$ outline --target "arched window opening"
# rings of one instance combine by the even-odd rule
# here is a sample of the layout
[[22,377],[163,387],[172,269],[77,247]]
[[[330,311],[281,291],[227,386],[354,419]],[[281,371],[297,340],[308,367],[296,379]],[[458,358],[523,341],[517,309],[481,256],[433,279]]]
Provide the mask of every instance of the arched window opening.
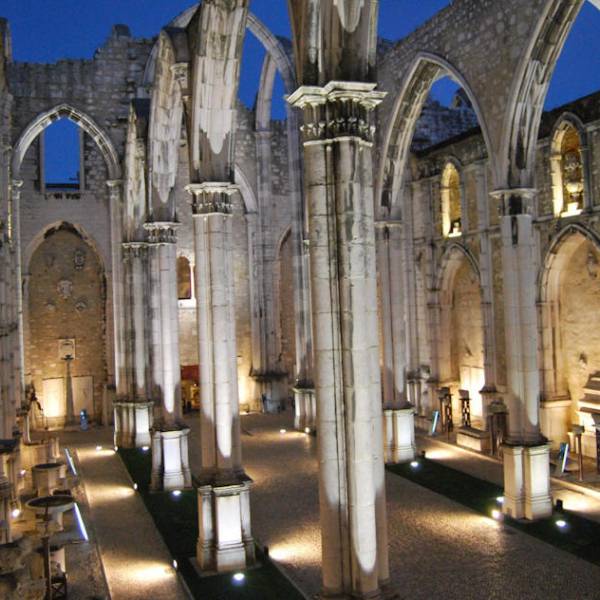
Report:
[[260,82],[262,66],[266,52],[261,42],[247,29],[244,39],[240,72],[239,91],[239,97],[241,101],[248,109],[252,110],[255,106],[257,96]]
[[560,187],[555,199],[555,216],[571,216],[580,214],[583,208],[584,183],[582,151],[580,135],[574,126],[568,124],[560,129],[557,133],[555,143],[559,163]]
[[192,281],[190,261],[186,256],[179,256],[177,259],[177,280],[178,300],[190,300],[192,297]]
[[83,186],[82,176],[83,172],[82,155],[81,151],[83,132],[76,124],[67,118],[63,118],[56,121],[46,128],[40,135],[40,144],[39,177],[41,191],[68,191],[79,192]]
[[462,233],[461,225],[462,213],[461,205],[462,201],[460,175],[456,167],[453,163],[448,163],[445,168],[442,177],[441,195],[443,236],[448,237],[459,237]]

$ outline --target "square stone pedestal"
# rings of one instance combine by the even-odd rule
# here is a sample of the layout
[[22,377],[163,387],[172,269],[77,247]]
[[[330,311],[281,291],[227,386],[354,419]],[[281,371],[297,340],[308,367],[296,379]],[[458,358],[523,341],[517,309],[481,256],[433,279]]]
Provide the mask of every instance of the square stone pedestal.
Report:
[[310,388],[294,388],[294,397],[295,415],[294,426],[296,430],[303,431],[307,428],[314,430],[316,427],[316,399],[314,389]]
[[482,453],[490,451],[490,433],[484,430],[473,427],[467,427],[461,426],[458,430],[456,439],[457,445]]
[[114,417],[114,445],[119,447],[128,448],[137,448],[151,445],[151,436],[150,431],[152,419],[153,402],[136,402],[122,401],[113,403]]
[[225,572],[244,569],[254,563],[254,543],[251,535],[249,490],[252,482],[248,477],[235,475],[230,483],[208,484],[198,487],[199,538],[197,544],[197,560],[201,570],[207,572]]
[[550,489],[550,474],[549,467],[550,447],[549,443],[537,446],[521,446],[503,445],[504,467],[504,502],[503,509],[504,513],[515,519],[525,518],[531,520],[549,517],[552,513],[552,501]]
[[188,443],[189,427],[175,430],[157,431],[152,432],[152,463],[151,488],[156,491],[161,490],[168,491],[188,488],[192,485],[188,454]]
[[414,417],[415,411],[413,405],[398,409],[388,409],[384,411],[385,427],[385,459],[387,463],[401,463],[413,461],[416,453]]

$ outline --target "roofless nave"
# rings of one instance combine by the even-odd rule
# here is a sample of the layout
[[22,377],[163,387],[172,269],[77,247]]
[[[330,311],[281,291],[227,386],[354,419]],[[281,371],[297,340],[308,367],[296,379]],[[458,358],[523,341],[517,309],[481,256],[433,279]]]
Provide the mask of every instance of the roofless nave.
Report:
[[[377,41],[377,0],[288,0],[293,42],[276,37],[251,12],[250,0],[206,0],[180,14],[152,40],[134,38],[119,24],[92,60],[70,60],[48,65],[13,62],[8,22],[2,22],[0,74],[0,200],[3,238],[0,250],[0,420],[3,440],[2,541],[0,552],[28,553],[24,539],[35,540],[33,517],[50,502],[55,522],[71,523],[72,495],[81,499],[106,576],[106,584],[116,599],[110,553],[103,545],[102,495],[97,460],[106,459],[104,475],[117,487],[127,480],[117,455],[103,455],[109,430],[117,447],[151,455],[146,474],[154,494],[198,490],[196,563],[201,572],[244,573],[255,561],[255,538],[272,542],[283,529],[288,537],[289,576],[303,588],[302,555],[319,572],[322,597],[402,597],[403,580],[412,597],[431,597],[429,587],[412,587],[402,561],[411,540],[398,535],[412,502],[422,497],[423,544],[427,547],[428,520],[441,512],[464,516],[462,533],[487,544],[470,513],[417,487],[403,487],[384,464],[412,463],[423,448],[432,456],[452,455],[471,474],[502,480],[504,514],[514,521],[552,518],[556,481],[551,482],[550,459],[566,443],[583,458],[585,481],[568,483],[584,495],[600,483],[596,465],[600,444],[600,338],[594,326],[600,306],[600,97],[597,93],[545,114],[542,110],[555,67],[583,0],[457,0],[396,45]],[[52,128],[65,118],[78,126],[79,170],[74,182],[51,182],[46,144]],[[532,597],[550,598],[560,583],[560,552],[519,535],[509,553],[548,556],[532,576]],[[249,30],[266,50],[254,109],[237,100],[243,41]],[[44,573],[25,563],[5,571],[11,597],[45,598]],[[499,576],[484,566],[473,597],[483,597],[498,577],[518,596],[524,593],[509,561]],[[447,76],[461,88],[450,108],[426,100],[434,84]],[[573,559],[572,572],[589,573],[575,597],[593,593],[600,581],[598,567]],[[285,87],[287,119],[271,119],[276,76]],[[314,539],[288,527],[296,518],[309,532],[320,528],[320,555],[314,559]],[[271,508],[279,476],[288,507]],[[115,491],[115,512],[140,500]],[[82,409],[94,424],[89,432],[74,433]],[[449,442],[441,452],[430,434],[433,423]],[[320,524],[309,491],[318,478]],[[306,434],[289,442],[275,441],[293,428]],[[135,573],[135,547],[122,552]],[[266,415],[288,405],[294,417]],[[461,453],[459,445],[494,459]],[[159,597],[159,582],[144,596]]]

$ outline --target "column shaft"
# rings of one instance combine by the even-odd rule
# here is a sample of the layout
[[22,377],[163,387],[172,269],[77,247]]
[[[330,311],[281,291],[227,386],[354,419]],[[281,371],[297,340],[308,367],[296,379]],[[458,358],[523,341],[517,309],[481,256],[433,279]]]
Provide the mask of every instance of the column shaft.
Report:
[[378,349],[376,266],[373,205],[371,128],[358,126],[369,123],[369,114],[382,97],[371,84],[331,83],[324,88],[300,88],[288,99],[291,103],[304,109],[304,145],[306,189],[310,243],[315,388],[318,402],[319,475],[324,595],[352,595],[358,597],[378,597],[380,586],[388,577],[383,456],[381,389]]

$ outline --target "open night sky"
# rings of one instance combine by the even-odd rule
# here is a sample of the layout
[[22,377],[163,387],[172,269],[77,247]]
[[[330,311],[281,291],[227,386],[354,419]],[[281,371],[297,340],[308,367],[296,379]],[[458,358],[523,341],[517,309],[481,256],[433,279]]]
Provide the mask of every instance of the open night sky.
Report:
[[[104,43],[114,23],[128,24],[134,37],[153,37],[178,14],[193,4],[187,0],[1,0],[0,15],[9,19],[12,32],[14,60],[30,62],[53,62],[60,59],[91,58],[98,47]],[[600,89],[600,11],[587,2],[576,23],[557,66],[546,104],[547,108],[552,108]],[[441,9],[449,4],[448,0],[380,0],[379,32],[382,37],[392,40],[398,40],[411,32]],[[255,98],[264,52],[258,41],[248,36],[244,50],[240,95],[245,104],[251,106]],[[251,10],[277,35],[291,37],[286,0],[251,0]],[[436,86],[433,93],[436,98],[446,104],[456,88],[450,83]],[[274,91],[281,101],[274,103],[274,118],[283,117],[283,90],[280,83]],[[485,61],[485,48],[481,58]]]

